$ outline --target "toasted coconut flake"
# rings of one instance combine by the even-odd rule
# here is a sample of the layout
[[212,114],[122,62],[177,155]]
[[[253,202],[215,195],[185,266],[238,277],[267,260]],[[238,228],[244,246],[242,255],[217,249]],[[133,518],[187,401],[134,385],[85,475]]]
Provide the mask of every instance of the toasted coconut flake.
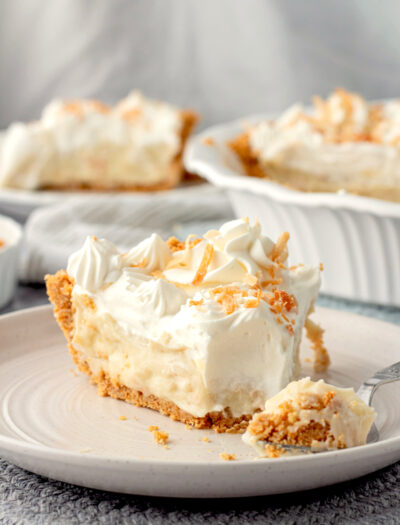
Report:
[[185,243],[173,236],[172,236],[166,241],[169,248],[172,252],[180,251],[185,249]]
[[244,282],[250,286],[254,286],[258,284],[258,278],[255,276],[251,274],[246,274],[245,279],[244,277]]
[[141,109],[139,108],[132,108],[121,113],[121,117],[125,120],[135,120],[141,113]]
[[288,256],[288,252],[287,243],[290,237],[289,232],[285,232],[281,234],[281,235],[275,245],[269,257],[274,262],[278,264],[283,264],[286,260]]
[[255,308],[259,306],[262,296],[262,294],[261,289],[258,289],[254,292],[256,292],[256,296],[246,301],[245,306],[245,308]]
[[284,290],[275,290],[273,297],[269,301],[269,305],[274,305],[275,308],[279,308],[279,312],[283,309],[287,312],[293,311],[297,312],[298,303],[296,298],[293,294],[289,294]]
[[296,270],[297,268],[304,267],[304,264],[300,263],[296,265],[294,265],[289,267],[289,270]]
[[64,103],[63,108],[63,112],[73,114],[79,117],[82,117],[84,113],[84,104],[90,105],[96,111],[100,113],[107,113],[110,111],[110,107],[103,103],[97,100],[90,100],[86,101],[76,100],[72,100]]
[[128,266],[135,268],[142,268],[146,266],[147,265],[147,261],[145,257],[143,257],[139,263],[135,264],[131,264]]
[[204,304],[204,299],[202,298],[199,300],[190,300],[189,302],[189,306],[198,306]]
[[281,278],[277,279],[266,280],[261,283],[261,286],[264,288],[270,286],[280,285],[283,281],[283,279]]
[[80,101],[69,101],[64,103],[63,108],[63,112],[67,113],[74,114],[79,117],[83,115],[83,109],[82,102]]
[[165,279],[165,277],[162,271],[160,270],[156,270],[152,272],[151,271],[151,276],[158,279]]
[[[382,143],[383,139],[382,135],[383,129],[388,122],[382,110],[382,105],[378,104],[368,104],[358,95],[349,92],[339,87],[334,93],[334,96],[339,99],[339,103],[344,114],[344,118],[337,122],[334,117],[330,103],[331,99],[323,100],[319,97],[314,97],[313,101],[315,109],[315,116],[309,116],[302,114],[299,118],[308,122],[313,126],[314,130],[322,134],[325,141],[333,143],[354,142],[369,142]],[[355,100],[362,104],[366,104],[367,115],[361,129],[359,123],[355,122],[354,113]]]
[[252,288],[248,290],[242,289],[237,286],[231,286],[227,285],[217,287],[210,290],[211,297],[219,304],[223,307],[226,314],[229,315],[235,311],[239,306],[239,299],[245,299],[242,303],[244,308],[255,308],[259,306],[261,300],[264,300],[264,295],[262,291],[259,287]]
[[204,137],[202,140],[203,144],[207,145],[208,146],[214,146],[215,144],[215,140],[211,137]]
[[192,248],[201,242],[202,240],[201,238],[197,238],[194,234],[190,234],[185,241],[181,241],[172,235],[166,242],[169,248],[172,252],[182,251],[183,250]]
[[109,113],[110,111],[110,106],[109,106],[106,104],[97,100],[92,100],[90,101],[92,106],[97,112],[102,113]]
[[207,244],[201,261],[194,278],[192,284],[195,286],[199,285],[203,280],[207,272],[208,267],[212,260],[214,253],[214,248],[212,244]]

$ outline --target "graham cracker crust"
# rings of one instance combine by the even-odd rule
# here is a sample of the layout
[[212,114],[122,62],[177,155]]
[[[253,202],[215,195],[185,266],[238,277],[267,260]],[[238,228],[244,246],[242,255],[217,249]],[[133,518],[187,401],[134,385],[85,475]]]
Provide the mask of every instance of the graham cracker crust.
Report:
[[152,409],[175,420],[192,426],[198,429],[212,429],[219,433],[225,432],[230,433],[241,433],[245,431],[253,414],[243,415],[235,418],[230,413],[229,409],[219,412],[211,412],[202,417],[196,417],[182,410],[175,404],[152,395],[145,395],[141,392],[111,381],[110,377],[104,371],[100,374],[95,375],[91,370],[88,364],[82,357],[79,351],[73,346],[72,341],[74,330],[74,310],[71,298],[72,291],[74,284],[73,280],[64,269],[53,275],[46,275],[45,279],[47,291],[50,301],[53,305],[55,317],[67,340],[70,353],[79,370],[89,376],[92,383],[97,385],[99,395],[106,396],[125,401],[134,405]]
[[249,134],[246,132],[233,139],[232,141],[228,142],[228,146],[236,153],[240,160],[248,176],[256,177],[261,178],[267,178],[267,175],[261,166],[256,155],[253,153],[250,145]]
[[76,183],[57,185],[58,184],[47,185],[40,188],[41,190],[60,191],[83,191],[106,192],[145,192],[164,191],[176,187],[183,177],[190,179],[198,176],[187,173],[184,169],[182,159],[184,150],[187,140],[195,126],[199,120],[199,115],[195,112],[191,110],[181,110],[180,114],[182,121],[182,126],[180,134],[181,144],[179,151],[173,160],[170,167],[168,177],[162,181],[152,185],[122,185],[111,187],[105,185],[100,182],[94,184]]

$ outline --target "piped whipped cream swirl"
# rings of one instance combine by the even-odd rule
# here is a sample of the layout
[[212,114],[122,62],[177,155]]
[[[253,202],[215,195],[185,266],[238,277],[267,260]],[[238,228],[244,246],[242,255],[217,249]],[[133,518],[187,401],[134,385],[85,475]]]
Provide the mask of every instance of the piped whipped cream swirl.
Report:
[[[93,237],[87,239],[82,249],[71,256],[68,263],[68,272],[75,280],[76,284],[92,292],[101,289],[103,285],[116,280],[124,268],[136,268],[138,272],[148,276],[162,277],[170,282],[187,287],[188,294],[192,295],[198,288],[209,287],[222,284],[241,283],[253,285],[259,282],[263,288],[268,288],[269,284],[282,284],[288,279],[289,271],[284,267],[279,259],[280,254],[273,254],[276,246],[272,240],[261,234],[261,227],[257,221],[253,226],[246,220],[239,219],[228,222],[218,230],[211,230],[205,234],[203,238],[193,240],[189,239],[177,249],[170,249],[168,242],[163,241],[159,235],[153,234],[126,253],[120,254],[113,244],[103,239],[99,240]],[[209,256],[199,285],[194,284],[196,276],[208,252]]]

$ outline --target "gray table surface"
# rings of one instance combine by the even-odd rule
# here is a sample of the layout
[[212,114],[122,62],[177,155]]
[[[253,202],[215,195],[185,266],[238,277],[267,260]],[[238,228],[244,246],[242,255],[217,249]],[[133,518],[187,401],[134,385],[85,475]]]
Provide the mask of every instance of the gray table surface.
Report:
[[[295,494],[266,497],[220,500],[195,500],[151,498],[116,494],[83,488],[51,480],[32,474],[0,459],[0,524],[79,524],[83,523],[98,524],[159,524],[163,523],[182,524],[212,523],[221,524],[256,523],[363,523],[367,524],[386,523],[400,523],[400,462],[378,472],[353,481],[321,489]],[[321,296],[319,305],[346,310],[400,324],[400,309],[366,305]],[[43,287],[20,286],[13,302],[0,313],[47,303]]]

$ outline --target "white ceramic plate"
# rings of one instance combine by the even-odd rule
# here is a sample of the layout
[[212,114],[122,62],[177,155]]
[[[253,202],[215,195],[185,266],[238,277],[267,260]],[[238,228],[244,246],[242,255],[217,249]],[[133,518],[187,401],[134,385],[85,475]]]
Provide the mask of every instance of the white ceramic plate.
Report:
[[[379,415],[377,421],[381,436],[380,442],[356,448],[301,457],[257,460],[251,450],[243,444],[239,435],[219,434],[209,431],[186,430],[184,425],[154,412],[108,398],[100,398],[85,376],[75,374],[63,337],[53,318],[50,307],[44,306],[0,317],[0,455],[23,468],[48,477],[97,489],[145,495],[177,497],[234,497],[264,495],[309,489],[347,480],[369,473],[400,459],[400,410],[397,403],[400,393],[400,384],[387,385],[379,392],[374,403]],[[361,381],[377,369],[400,359],[400,327],[346,313],[319,308],[315,316],[326,329],[326,339],[334,362],[326,379],[340,385],[358,387]],[[167,450],[155,443],[148,425],[156,425],[170,434]],[[237,454],[237,461],[223,461],[218,455],[223,452]],[[301,359],[307,358],[308,350],[304,344]],[[304,372],[310,373],[309,364],[305,363]],[[211,442],[202,441],[207,436]]]
[[91,192],[87,191],[75,192],[63,191],[65,192],[59,192],[51,190],[45,191],[35,191],[12,189],[0,189],[0,211],[17,219],[22,221],[26,219],[33,210],[40,207],[64,202],[69,199],[73,199],[77,197],[86,197],[92,199],[108,197],[111,198],[121,198],[134,200],[156,194],[179,196],[184,197],[194,191],[199,192],[210,191],[210,185],[206,184],[187,182],[183,182],[181,185],[173,189],[160,192],[114,192],[110,193],[104,192]]
[[[289,249],[292,264],[303,263],[315,265],[322,261],[325,268],[322,278],[322,292],[332,295],[361,301],[400,306],[400,274],[394,270],[400,266],[400,204],[341,192],[335,193],[314,193],[297,191],[266,179],[245,176],[244,170],[238,158],[226,144],[244,131],[244,122],[253,123],[262,120],[273,118],[273,115],[259,115],[213,127],[190,139],[184,158],[186,169],[199,174],[215,185],[227,190],[237,216],[246,216],[259,219],[265,233],[273,238],[277,238],[285,230],[290,232],[291,238]],[[209,146],[204,141],[205,137],[212,139],[214,146]]]

